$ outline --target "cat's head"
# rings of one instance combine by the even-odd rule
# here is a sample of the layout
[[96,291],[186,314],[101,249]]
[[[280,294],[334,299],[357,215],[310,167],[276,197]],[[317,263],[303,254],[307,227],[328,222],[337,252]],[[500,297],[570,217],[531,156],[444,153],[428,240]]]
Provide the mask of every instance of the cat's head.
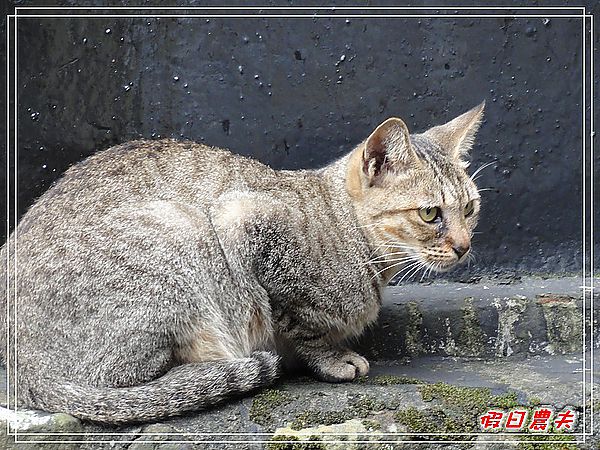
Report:
[[374,249],[373,261],[384,268],[386,278],[391,278],[399,271],[406,275],[423,270],[446,271],[469,258],[473,230],[477,223],[480,206],[480,195],[474,182],[466,171],[468,164],[464,159],[472,146],[475,134],[481,121],[484,107],[484,103],[443,125],[434,127],[421,134],[410,134],[404,122],[397,118],[391,118],[379,125],[351,156],[347,172],[346,187],[353,200],[360,224]]

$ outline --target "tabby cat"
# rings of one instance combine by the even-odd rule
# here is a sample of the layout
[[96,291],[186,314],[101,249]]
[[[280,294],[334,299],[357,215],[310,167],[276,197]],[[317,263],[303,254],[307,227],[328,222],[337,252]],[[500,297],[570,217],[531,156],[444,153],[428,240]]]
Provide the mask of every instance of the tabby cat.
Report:
[[[29,209],[0,251],[0,297],[10,300],[0,302],[0,353],[11,371],[17,363],[17,402],[30,407],[68,413],[80,418],[109,423],[149,421],[200,409],[271,383],[283,368],[301,364],[320,379],[332,382],[349,381],[368,372],[370,363],[345,344],[377,319],[383,289],[394,275],[447,270],[466,259],[481,200],[464,162],[483,115],[483,104],[445,124],[411,136],[403,120],[389,118],[349,154],[319,170],[277,171],[251,159],[200,144],[170,140],[129,142],[98,153],[75,165]],[[7,324],[11,338],[6,346]]]

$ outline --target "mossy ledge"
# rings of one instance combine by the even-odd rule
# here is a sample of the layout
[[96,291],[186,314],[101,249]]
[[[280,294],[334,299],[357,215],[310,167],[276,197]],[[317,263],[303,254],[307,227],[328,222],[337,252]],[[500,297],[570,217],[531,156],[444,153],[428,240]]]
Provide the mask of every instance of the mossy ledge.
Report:
[[457,435],[443,435],[447,433],[466,433],[460,438],[470,440],[474,437],[467,434],[479,431],[478,422],[478,416],[490,407],[508,409],[519,406],[516,393],[510,392],[494,396],[489,388],[479,388],[455,386],[445,383],[423,384],[418,387],[425,402],[437,400],[442,403],[423,410],[419,410],[413,407],[400,410],[393,415],[396,422],[406,427],[412,433],[441,433],[436,436],[421,436],[420,439],[455,440]]
[[269,425],[272,421],[272,413],[275,408],[289,403],[296,399],[286,391],[275,389],[268,389],[263,391],[254,397],[252,405],[249,411],[249,419],[256,423],[263,426]]
[[384,374],[373,377],[365,376],[358,377],[355,381],[356,383],[382,386],[386,386],[408,384],[424,384],[423,381],[416,378],[409,377],[405,377],[393,375],[388,375]]
[[363,419],[369,417],[372,413],[386,409],[386,405],[382,402],[371,396],[361,396],[351,402],[350,406],[338,411],[326,411],[308,410],[301,413],[290,423],[290,428],[294,430],[301,430],[316,425],[330,425],[339,424],[355,418]]
[[292,435],[276,435],[271,438],[271,442],[266,444],[266,450],[325,450],[326,446],[320,442],[320,436],[311,436],[308,438],[308,442],[302,441],[297,437]]

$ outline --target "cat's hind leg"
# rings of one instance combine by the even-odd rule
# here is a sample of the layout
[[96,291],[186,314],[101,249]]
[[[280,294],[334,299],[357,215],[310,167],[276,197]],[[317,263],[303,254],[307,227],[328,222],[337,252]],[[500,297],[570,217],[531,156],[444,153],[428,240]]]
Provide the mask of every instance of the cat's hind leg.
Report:
[[[73,274],[73,282],[63,284],[69,292],[64,291],[47,310],[32,307],[31,312],[35,317],[23,318],[29,325],[44,324],[39,330],[32,329],[28,340],[33,351],[24,357],[22,385],[30,394],[29,405],[51,411],[64,411],[81,418],[110,422],[152,420],[209,406],[225,398],[271,383],[278,374],[279,360],[274,354],[252,351],[248,327],[255,319],[257,303],[248,297],[229,263],[206,215],[187,206],[165,202],[154,202],[134,211],[127,210],[107,216],[94,233],[88,233],[87,250],[92,256],[62,267],[64,281]],[[57,320],[47,325],[48,314]],[[41,359],[35,362],[32,355],[39,355]]]

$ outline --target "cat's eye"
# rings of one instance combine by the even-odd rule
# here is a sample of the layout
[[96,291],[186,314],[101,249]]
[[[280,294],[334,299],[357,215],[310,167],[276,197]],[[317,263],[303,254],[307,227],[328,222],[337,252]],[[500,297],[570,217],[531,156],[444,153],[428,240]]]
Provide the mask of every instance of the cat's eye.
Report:
[[474,202],[475,201],[471,200],[466,205],[464,209],[464,216],[467,217],[471,216],[473,213],[475,208],[474,207]]
[[440,209],[437,207],[429,207],[427,208],[422,208],[419,210],[419,214],[422,220],[429,223],[435,221],[439,216],[440,218]]

